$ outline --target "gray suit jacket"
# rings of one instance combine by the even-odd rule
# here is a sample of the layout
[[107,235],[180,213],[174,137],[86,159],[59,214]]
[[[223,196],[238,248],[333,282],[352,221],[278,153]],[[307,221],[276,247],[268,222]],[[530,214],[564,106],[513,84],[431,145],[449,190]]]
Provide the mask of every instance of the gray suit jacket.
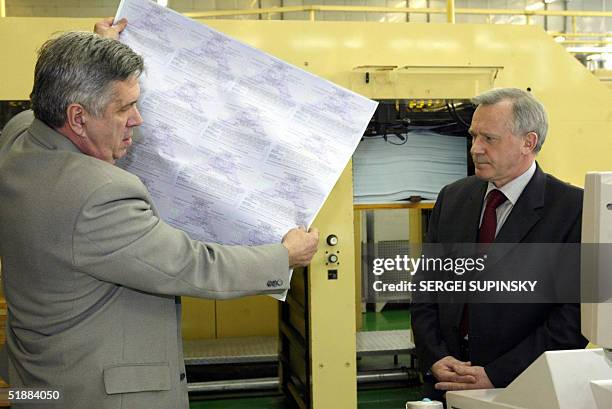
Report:
[[[5,294],[8,302],[7,347],[9,362],[9,382],[14,387],[44,387],[61,389],[64,395],[63,402],[43,408],[106,408],[153,409],[188,408],[188,401],[180,332],[180,303],[175,296],[185,295],[208,298],[228,298],[253,294],[280,293],[289,287],[288,253],[282,244],[248,247],[227,247],[193,241],[183,232],[169,226],[158,217],[146,188],[137,177],[117,167],[81,153],[69,140],[36,119],[29,110],[11,119],[0,137],[0,256],[2,260]],[[27,409],[39,406],[28,404]]]

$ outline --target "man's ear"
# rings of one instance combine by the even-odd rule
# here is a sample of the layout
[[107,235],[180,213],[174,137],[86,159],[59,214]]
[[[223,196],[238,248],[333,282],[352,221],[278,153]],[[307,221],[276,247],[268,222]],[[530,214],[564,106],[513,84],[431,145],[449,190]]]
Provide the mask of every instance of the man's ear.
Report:
[[83,107],[79,104],[70,104],[67,109],[67,123],[71,130],[77,135],[81,137],[86,137],[86,132],[85,125],[87,113]]
[[536,133],[532,131],[527,133],[524,139],[523,149],[524,148],[525,149],[525,153],[535,153],[535,151],[539,137],[538,137],[537,133]]

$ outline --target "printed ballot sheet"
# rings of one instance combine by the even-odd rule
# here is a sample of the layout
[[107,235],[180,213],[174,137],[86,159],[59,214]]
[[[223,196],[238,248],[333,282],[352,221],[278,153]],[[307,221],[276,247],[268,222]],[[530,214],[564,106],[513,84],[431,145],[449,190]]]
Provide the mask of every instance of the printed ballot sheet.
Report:
[[168,9],[146,0],[122,0],[115,20],[126,17],[130,23],[119,39],[144,57],[146,69],[141,79],[141,97],[139,106],[144,122],[135,135],[134,145],[120,166],[140,177],[151,193],[160,215],[166,222],[185,231],[194,239],[225,244],[255,245],[279,242],[288,230],[299,225],[310,226],[353,153],[376,107],[375,102],[313,75]]

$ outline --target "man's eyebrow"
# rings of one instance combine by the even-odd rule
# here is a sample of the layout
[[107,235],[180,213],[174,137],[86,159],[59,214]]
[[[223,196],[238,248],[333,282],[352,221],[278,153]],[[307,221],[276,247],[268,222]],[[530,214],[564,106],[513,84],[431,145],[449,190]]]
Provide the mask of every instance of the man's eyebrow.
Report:
[[129,107],[135,105],[138,101],[139,100],[136,100],[129,102],[122,106],[120,106],[120,109],[128,108]]
[[496,139],[500,139],[500,136],[496,134],[486,133],[488,132],[483,132],[482,135],[487,138]]
[[[481,135],[485,137],[497,139],[499,138],[499,135],[486,132],[482,132]],[[468,133],[473,137],[476,137],[476,133],[471,129],[468,129]]]

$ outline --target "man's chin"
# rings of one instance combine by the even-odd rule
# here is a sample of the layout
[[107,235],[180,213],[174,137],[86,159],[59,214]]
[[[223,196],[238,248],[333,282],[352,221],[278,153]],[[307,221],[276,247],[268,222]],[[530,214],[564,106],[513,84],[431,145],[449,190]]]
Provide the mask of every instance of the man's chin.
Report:
[[489,181],[492,175],[490,173],[476,167],[475,170],[475,176],[482,180],[487,181]]
[[128,149],[126,146],[125,148],[115,154],[113,160],[114,158],[114,162],[115,162],[121,159],[127,154],[128,150]]

